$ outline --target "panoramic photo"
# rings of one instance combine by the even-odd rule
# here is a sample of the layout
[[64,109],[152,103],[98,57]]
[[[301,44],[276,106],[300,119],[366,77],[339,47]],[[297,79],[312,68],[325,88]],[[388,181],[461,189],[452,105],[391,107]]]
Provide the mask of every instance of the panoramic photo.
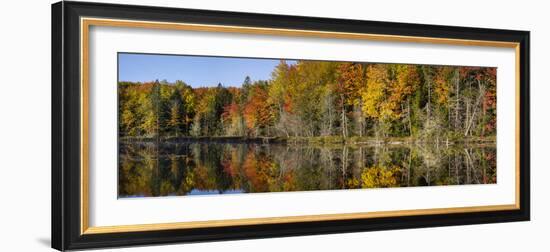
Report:
[[486,67],[424,65],[282,59],[118,53],[118,198],[172,196],[215,195],[224,194],[403,187],[455,186],[496,183],[496,84],[496,67]]

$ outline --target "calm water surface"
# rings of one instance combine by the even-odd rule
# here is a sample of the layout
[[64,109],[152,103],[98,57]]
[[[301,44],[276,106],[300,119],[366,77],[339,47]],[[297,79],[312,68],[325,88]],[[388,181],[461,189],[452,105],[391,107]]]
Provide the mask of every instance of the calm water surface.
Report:
[[356,146],[321,146],[270,144],[222,143],[121,143],[119,151],[118,197],[139,197],[246,193],[373,188],[477,184],[489,184],[496,183],[496,146],[391,146],[364,147]]

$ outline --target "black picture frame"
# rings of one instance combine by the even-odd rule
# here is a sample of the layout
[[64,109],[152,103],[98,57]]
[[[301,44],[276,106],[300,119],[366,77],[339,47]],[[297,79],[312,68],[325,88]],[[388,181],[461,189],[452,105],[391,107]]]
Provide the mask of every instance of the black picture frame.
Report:
[[[529,43],[530,35],[528,31],[520,31],[370,21],[336,19],[200,10],[142,6],[73,2],[66,1],[52,4],[52,177],[52,199],[51,204],[52,234],[52,247],[59,250],[66,250],[165,243],[243,239],[382,230],[520,221],[528,221],[530,217],[530,126]],[[519,121],[519,143],[520,171],[519,192],[520,196],[519,209],[510,210],[423,215],[343,220],[318,221],[220,227],[96,234],[81,234],[81,172],[79,168],[81,161],[81,142],[80,77],[80,17],[87,16],[108,18],[208,24],[342,32],[473,40],[487,40],[519,43],[520,56]]]

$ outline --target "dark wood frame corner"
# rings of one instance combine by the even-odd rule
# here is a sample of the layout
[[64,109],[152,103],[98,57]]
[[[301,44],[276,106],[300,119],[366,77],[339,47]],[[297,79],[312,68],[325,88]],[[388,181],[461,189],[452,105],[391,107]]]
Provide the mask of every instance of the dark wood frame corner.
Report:
[[[52,4],[52,221],[52,247],[59,250],[65,250],[164,243],[241,239],[396,229],[518,221],[530,220],[530,154],[529,31],[520,31],[351,20],[184,9],[64,1]],[[92,25],[139,27],[153,29],[174,29],[267,34],[286,36],[305,36],[376,40],[503,47],[516,48],[516,179],[516,204],[512,205],[413,211],[397,211],[374,214],[348,214],[325,216],[289,217],[228,221],[223,224],[201,223],[171,223],[97,228],[88,226],[87,142],[88,138],[88,117],[87,80],[88,76],[87,49],[88,28]]]

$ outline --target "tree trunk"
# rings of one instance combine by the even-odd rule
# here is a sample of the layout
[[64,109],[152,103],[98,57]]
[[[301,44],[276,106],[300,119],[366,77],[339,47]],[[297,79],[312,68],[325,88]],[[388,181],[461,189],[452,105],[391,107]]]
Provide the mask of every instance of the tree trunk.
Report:
[[481,104],[482,99],[484,96],[485,91],[483,87],[478,82],[479,88],[479,94],[474,104],[472,105],[474,106],[472,114],[469,119],[469,122],[467,119],[466,124],[467,122],[466,126],[465,135],[466,137],[469,133],[471,136],[471,134],[470,130],[473,124],[473,122],[475,119],[477,113]]
[[425,80],[428,85],[428,93],[427,106],[426,104],[427,110],[427,120],[428,122],[431,118],[431,106],[430,108],[431,102],[431,80],[428,73],[427,74],[426,69],[424,66],[423,69]]
[[407,97],[407,112],[408,120],[409,132],[409,136],[412,137],[412,125],[411,116],[410,103],[410,99],[411,98]]
[[344,98],[342,94],[340,97],[341,102],[342,118],[342,134],[344,138],[346,138],[348,134],[347,133],[347,119],[345,115],[345,109]]
[[333,107],[332,99],[332,95],[328,95],[330,96],[327,96],[328,102],[327,102],[329,121],[328,135],[332,135],[333,121],[332,109]]
[[456,92],[456,96],[455,115],[455,120],[454,125],[455,131],[458,131],[458,129],[460,126],[459,116],[460,104],[460,92],[459,85],[460,81],[459,80],[459,76],[458,69],[456,69],[454,75],[454,79]]

